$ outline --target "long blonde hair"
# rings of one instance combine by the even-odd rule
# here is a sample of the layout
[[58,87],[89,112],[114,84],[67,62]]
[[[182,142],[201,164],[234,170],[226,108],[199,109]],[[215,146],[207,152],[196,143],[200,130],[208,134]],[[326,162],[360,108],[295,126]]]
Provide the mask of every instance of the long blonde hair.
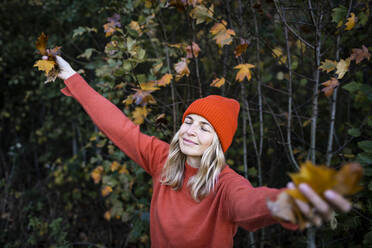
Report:
[[[189,179],[187,186],[189,187],[192,198],[198,202],[208,195],[214,188],[217,182],[219,174],[225,165],[225,160],[224,153],[216,133],[214,133],[212,143],[205,151],[202,156],[200,166],[197,173]],[[174,136],[170,144],[169,154],[162,171],[162,175],[160,181],[163,185],[171,186],[173,190],[178,190],[182,189],[186,159],[186,155],[182,153],[179,144],[179,130]]]

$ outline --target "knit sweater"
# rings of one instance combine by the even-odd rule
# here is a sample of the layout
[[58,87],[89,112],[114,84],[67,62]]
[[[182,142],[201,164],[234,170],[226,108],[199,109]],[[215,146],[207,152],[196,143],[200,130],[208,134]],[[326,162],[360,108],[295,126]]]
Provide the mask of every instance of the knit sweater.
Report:
[[[90,87],[80,75],[76,73],[65,81],[66,88],[61,90],[65,95],[74,97],[78,101],[101,131],[128,156],[153,177],[153,191],[150,212],[150,234],[152,247],[169,247],[186,248],[209,247],[217,248],[233,247],[233,238],[239,226],[251,231],[279,222],[271,216],[266,204],[267,199],[274,200],[281,190],[265,187],[253,188],[248,180],[238,174],[227,165],[221,172],[214,190],[209,195],[199,202],[193,201],[187,183],[190,177],[196,174],[198,169],[190,166],[186,163],[182,189],[177,191],[160,183],[161,172],[169,151],[169,144],[151,136],[141,133],[139,126],[133,123],[113,104]],[[286,228],[295,229],[294,225],[282,223]]]

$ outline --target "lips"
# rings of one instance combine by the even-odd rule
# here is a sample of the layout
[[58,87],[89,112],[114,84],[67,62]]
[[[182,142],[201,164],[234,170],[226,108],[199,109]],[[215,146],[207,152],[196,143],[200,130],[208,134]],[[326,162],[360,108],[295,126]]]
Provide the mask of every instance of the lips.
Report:
[[193,141],[186,138],[182,138],[182,139],[184,143],[184,144],[189,145],[197,145],[197,143],[193,142]]

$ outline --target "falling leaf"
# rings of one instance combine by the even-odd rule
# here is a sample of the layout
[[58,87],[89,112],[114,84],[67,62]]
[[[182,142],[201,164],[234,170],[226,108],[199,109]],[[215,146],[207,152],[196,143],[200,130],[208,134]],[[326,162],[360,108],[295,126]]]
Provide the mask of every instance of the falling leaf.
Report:
[[186,58],[182,58],[180,62],[179,62],[174,65],[174,68],[177,73],[176,77],[176,81],[177,81],[184,76],[189,76],[190,72],[190,71],[187,64],[188,64],[188,60]]
[[163,75],[161,79],[157,81],[157,86],[165,86],[169,84],[170,84],[171,81],[173,77],[173,75],[168,73],[164,75]]
[[279,64],[285,64],[287,59],[287,57],[285,56],[283,56],[283,52],[281,48],[279,47],[277,47],[273,49],[272,52],[274,57],[279,59]]
[[337,64],[336,68],[337,68],[336,74],[338,74],[338,78],[337,76],[338,79],[344,78],[343,77],[348,70],[348,68],[350,64],[350,58],[348,58],[345,60],[341,59]]
[[190,12],[190,16],[194,19],[196,19],[196,24],[199,24],[204,22],[208,23],[213,20],[213,16],[214,8],[213,3],[210,8],[208,8],[204,5],[196,5]]
[[322,61],[320,67],[319,65],[319,69],[320,69],[327,72],[327,73],[331,72],[331,71],[336,69],[337,66],[337,62],[336,61],[332,61],[332,60],[327,59],[324,61]]
[[357,18],[356,18],[354,13],[352,11],[351,16],[352,17],[347,18],[347,22],[345,24],[346,28],[345,26],[345,30],[352,30],[354,27],[357,20]]
[[237,81],[242,82],[244,79],[246,77],[248,81],[251,79],[251,73],[250,69],[255,67],[254,65],[250,64],[240,64],[236,66],[235,65],[234,69],[239,69],[238,73],[237,74],[235,80],[239,80]]
[[105,197],[111,193],[112,191],[112,187],[109,186],[105,186],[101,191],[102,196]]
[[103,171],[104,170],[102,166],[100,166],[96,167],[91,173],[91,177],[93,178],[95,184],[98,184],[100,182]]
[[356,64],[358,64],[364,59],[370,60],[370,57],[371,55],[368,50],[364,45],[362,45],[362,49],[357,48],[353,48],[352,51],[352,53],[350,57],[351,60],[355,60],[356,62]]
[[111,164],[110,168],[111,166],[111,171],[113,172],[119,169],[120,165],[117,161],[115,161]]
[[223,85],[225,84],[225,78],[221,77],[223,78],[218,78],[214,79],[212,83],[211,82],[210,86],[219,88]]
[[249,43],[247,40],[241,39],[241,43],[235,47],[234,53],[235,57],[238,57],[247,50]]
[[189,58],[198,57],[199,51],[200,53],[200,48],[197,43],[193,42],[192,43],[192,49],[190,45],[186,47],[186,50],[187,54],[186,58]]
[[133,122],[138,125],[142,124],[144,122],[144,118],[148,115],[149,111],[150,113],[149,109],[146,108],[146,106],[142,107],[136,107],[134,111],[132,112]]
[[226,29],[227,23],[226,21],[222,20],[222,23],[217,23],[211,28],[210,33],[214,36],[213,39],[216,40],[217,45],[221,48],[225,45],[229,45],[231,44],[233,39],[232,36],[236,35],[235,34],[234,30],[230,29]]
[[48,38],[43,31],[42,33],[38,38],[36,42],[36,47],[39,51],[41,55],[47,55],[46,52],[46,46]]
[[332,95],[335,88],[339,86],[339,82],[336,78],[332,77],[331,79],[321,84],[326,87],[322,89],[322,90],[327,97],[331,96]]
[[38,60],[34,65],[34,67],[38,67],[38,70],[45,71],[46,75],[47,74],[53,69],[56,64],[56,62],[49,60]]
[[108,222],[111,218],[111,212],[110,211],[106,211],[104,214],[104,217]]

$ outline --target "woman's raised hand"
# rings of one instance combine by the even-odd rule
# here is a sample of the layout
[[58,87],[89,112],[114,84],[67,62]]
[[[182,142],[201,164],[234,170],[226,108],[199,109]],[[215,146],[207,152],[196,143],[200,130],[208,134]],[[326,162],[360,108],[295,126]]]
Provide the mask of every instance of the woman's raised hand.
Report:
[[[63,80],[65,80],[67,79],[76,73],[76,71],[72,69],[72,68],[68,62],[66,61],[61,57],[57,55],[56,57],[56,61],[58,65],[60,72],[58,73],[58,77]],[[43,59],[48,59],[48,57],[47,56],[43,56]]]

